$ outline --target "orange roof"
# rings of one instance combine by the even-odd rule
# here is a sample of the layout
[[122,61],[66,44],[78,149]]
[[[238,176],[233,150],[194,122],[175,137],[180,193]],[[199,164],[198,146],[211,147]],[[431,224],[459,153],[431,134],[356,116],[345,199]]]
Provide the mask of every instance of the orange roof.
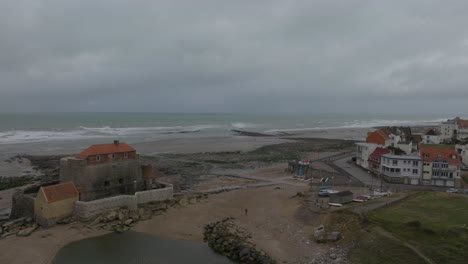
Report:
[[461,162],[460,157],[458,153],[453,146],[445,145],[447,146],[441,145],[421,145],[420,149],[420,153],[421,159],[425,162],[432,162],[435,160],[445,160],[451,165],[459,165]]
[[88,156],[97,155],[101,155],[115,153],[131,152],[136,151],[134,148],[129,145],[125,143],[114,143],[112,144],[101,144],[93,145],[84,150],[80,153],[78,155],[79,158],[87,158]]
[[59,184],[42,187],[41,187],[45,195],[47,202],[50,203],[67,199],[80,196],[75,186],[72,182],[68,182],[66,183],[61,183]]
[[460,128],[464,129],[468,128],[468,120],[466,120],[460,119],[458,122],[459,129]]

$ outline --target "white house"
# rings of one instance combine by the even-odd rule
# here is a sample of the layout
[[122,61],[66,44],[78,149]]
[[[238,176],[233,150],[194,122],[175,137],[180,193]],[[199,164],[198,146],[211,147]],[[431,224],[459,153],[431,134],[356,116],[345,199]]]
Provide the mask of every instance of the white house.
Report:
[[468,165],[468,145],[456,145],[455,148],[458,153],[460,156],[464,165]]
[[359,142],[357,143],[356,144],[356,164],[366,169],[370,168],[369,167],[368,161],[369,157],[379,145],[374,143],[369,143]]
[[458,128],[457,121],[457,119],[449,119],[441,124],[440,127],[440,140],[442,141],[449,140],[455,137],[456,137]]
[[434,128],[429,128],[423,133],[422,138],[422,143],[425,144],[440,144],[441,142],[440,133]]
[[460,183],[460,170],[461,160],[459,155],[454,146],[444,145],[421,145],[420,150],[420,156],[423,162],[423,167],[422,182],[426,185],[430,185],[452,187],[459,187]]
[[381,158],[381,173],[385,180],[390,181],[388,182],[407,184],[416,185],[420,184],[420,181],[422,173],[422,161],[419,156],[411,155],[400,155],[384,154]]

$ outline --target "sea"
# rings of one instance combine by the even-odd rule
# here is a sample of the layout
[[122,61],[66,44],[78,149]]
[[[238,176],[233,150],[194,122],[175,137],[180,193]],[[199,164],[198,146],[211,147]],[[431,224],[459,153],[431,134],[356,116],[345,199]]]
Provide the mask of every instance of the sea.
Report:
[[116,139],[131,143],[137,143],[175,138],[214,137],[233,136],[232,130],[239,130],[271,134],[289,133],[294,134],[317,130],[328,130],[344,128],[363,128],[396,125],[436,125],[448,118],[447,116],[427,116],[356,114],[222,114],[188,113],[120,113],[116,112],[108,113],[81,112],[79,113],[0,113],[0,154],[26,151],[32,146],[39,149],[54,150],[80,148],[93,144],[105,142],[111,142]]

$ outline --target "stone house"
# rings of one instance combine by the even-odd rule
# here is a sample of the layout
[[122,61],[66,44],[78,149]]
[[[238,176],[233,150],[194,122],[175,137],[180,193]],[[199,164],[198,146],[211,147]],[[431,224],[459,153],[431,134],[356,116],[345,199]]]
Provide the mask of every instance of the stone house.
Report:
[[36,220],[41,226],[47,227],[53,225],[56,221],[73,215],[74,207],[75,202],[79,200],[79,193],[75,186],[71,181],[66,183],[62,183],[41,187],[34,201],[34,212]]
[[140,164],[139,157],[135,149],[126,143],[122,143],[116,140],[113,144],[103,144],[93,145],[84,150],[76,156],[62,158],[60,162],[60,182],[73,182],[76,186],[80,194],[80,201],[88,201],[121,194],[132,194],[137,191],[144,190],[144,181],[142,175],[142,168]]

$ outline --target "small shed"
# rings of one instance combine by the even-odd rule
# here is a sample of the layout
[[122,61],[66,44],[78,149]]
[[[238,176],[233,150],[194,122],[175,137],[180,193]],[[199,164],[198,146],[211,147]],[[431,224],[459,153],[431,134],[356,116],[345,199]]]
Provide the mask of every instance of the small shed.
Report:
[[354,198],[354,194],[350,191],[344,191],[336,193],[330,195],[329,198],[329,202],[332,203],[338,203],[342,204],[352,202]]
[[72,215],[74,208],[74,203],[79,200],[79,193],[75,185],[71,182],[62,183],[48,186],[44,186],[39,189],[34,205],[34,210],[36,221],[41,225],[47,227],[54,225],[56,221]]

